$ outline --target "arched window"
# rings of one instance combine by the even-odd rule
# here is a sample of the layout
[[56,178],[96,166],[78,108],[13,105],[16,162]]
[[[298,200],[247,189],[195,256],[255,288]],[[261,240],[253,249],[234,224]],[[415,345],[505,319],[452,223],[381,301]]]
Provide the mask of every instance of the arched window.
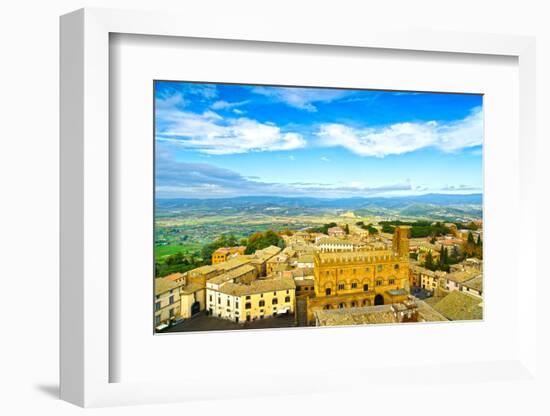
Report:
[[399,268],[399,264],[395,264],[394,267],[395,270],[398,270]]
[[338,307],[341,309],[345,308],[345,302],[344,304],[343,302],[339,304]]
[[345,288],[345,283],[341,282],[339,283],[338,284],[338,290],[344,290]]
[[331,288],[326,288],[325,291],[325,295],[331,295]]
[[358,285],[357,282],[358,281],[353,281],[351,284],[351,288],[354,289],[356,289]]

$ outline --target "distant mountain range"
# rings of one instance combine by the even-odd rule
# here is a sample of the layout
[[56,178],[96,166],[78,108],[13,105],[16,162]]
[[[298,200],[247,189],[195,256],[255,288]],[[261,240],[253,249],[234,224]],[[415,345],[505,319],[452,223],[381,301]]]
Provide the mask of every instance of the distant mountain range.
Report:
[[235,207],[249,207],[253,206],[272,207],[303,208],[348,209],[362,209],[374,207],[397,209],[419,205],[453,206],[466,205],[482,205],[482,193],[468,194],[440,194],[432,193],[428,194],[407,196],[377,197],[324,198],[301,197],[257,196],[246,196],[227,198],[205,199],[187,199],[183,198],[171,199],[156,199],[157,209],[172,209],[218,207],[228,206]]

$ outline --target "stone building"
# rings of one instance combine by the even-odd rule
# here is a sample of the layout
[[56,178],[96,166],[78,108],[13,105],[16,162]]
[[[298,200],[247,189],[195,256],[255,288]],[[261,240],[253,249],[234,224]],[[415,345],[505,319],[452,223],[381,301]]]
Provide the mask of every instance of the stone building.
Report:
[[314,279],[308,278],[306,279],[296,279],[294,280],[296,287],[296,291],[295,293],[297,298],[314,296]]
[[346,232],[340,227],[339,226],[335,226],[335,227],[328,228],[327,232],[330,238],[331,237],[344,237],[346,236]]
[[219,248],[213,252],[211,260],[211,264],[216,264],[221,263],[226,261],[230,258],[236,257],[240,255],[245,255],[246,246],[236,246],[234,247],[223,247]]
[[255,280],[248,284],[228,282],[218,285],[207,282],[207,313],[216,317],[233,321],[237,323],[242,323],[259,319],[269,318],[283,314],[293,314],[295,309],[295,284],[292,278],[278,278],[270,279]]
[[483,290],[483,275],[478,275],[472,279],[465,281],[461,286],[460,291],[468,293],[482,298]]
[[247,256],[238,256],[227,261],[211,265],[202,266],[187,272],[187,279],[188,283],[195,283],[203,287],[206,287],[206,281],[210,280],[210,279],[238,268],[246,264],[251,264],[252,260]]
[[416,265],[410,265],[410,280],[411,286],[420,287],[424,289],[433,293],[439,288],[446,283],[445,280],[446,273],[443,271],[432,271],[421,266],[414,264]]
[[266,263],[266,275],[272,275],[276,270],[280,271],[284,269],[278,266],[283,265],[288,265],[289,261],[289,256],[282,252],[270,258]]
[[453,291],[446,296],[434,305],[433,308],[449,320],[479,320],[483,319],[483,301],[480,297],[461,291]]
[[331,252],[354,251],[365,246],[365,243],[358,240],[350,239],[343,239],[332,237],[326,237],[321,239],[316,242],[316,246],[320,251],[327,252]]
[[409,292],[409,250],[408,237],[410,226],[400,226],[395,229],[391,248],[386,250],[368,250],[352,252],[320,252],[315,254],[314,281],[315,296],[308,297],[307,308],[308,322],[314,323],[314,309],[340,309],[397,303],[406,300]]
[[180,289],[184,283],[181,281],[176,281],[168,277],[155,278],[155,318],[154,325],[157,330],[161,330],[181,315]]
[[396,323],[415,322],[419,321],[418,307],[415,301],[408,299],[402,302],[393,304],[353,308],[349,310],[339,309],[326,310],[324,309],[318,309],[314,311],[315,326],[331,326],[354,325],[385,324]]
[[250,258],[250,264],[256,268],[258,276],[267,276],[267,262],[276,255],[280,253],[282,249],[276,246],[269,246],[269,247],[256,251]]

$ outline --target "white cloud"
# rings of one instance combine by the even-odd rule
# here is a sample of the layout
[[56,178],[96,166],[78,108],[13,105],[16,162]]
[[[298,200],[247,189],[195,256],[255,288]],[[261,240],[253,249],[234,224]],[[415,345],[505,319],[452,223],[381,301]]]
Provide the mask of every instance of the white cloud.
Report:
[[322,161],[326,162],[330,162],[330,159],[327,157],[323,156],[319,159]]
[[235,118],[225,118],[212,111],[207,111],[201,114],[177,110],[158,109],[157,115],[166,126],[161,130],[157,132],[157,140],[162,141],[170,141],[186,148],[213,155],[243,153],[251,151],[266,151],[291,150],[303,147],[307,144],[300,134],[292,132],[284,132],[277,126],[273,124],[262,123],[245,117]]
[[183,95],[179,92],[173,94],[167,95],[163,97],[155,99],[155,104],[156,110],[165,110],[174,108],[178,107],[182,107],[186,104]]
[[268,97],[277,102],[282,102],[292,107],[312,112],[316,112],[317,108],[313,103],[328,103],[348,96],[354,93],[354,91],[335,89],[303,88],[287,87],[272,88],[267,87],[254,87],[251,92]]
[[231,109],[245,105],[249,103],[251,101],[247,100],[236,102],[229,102],[221,100],[218,101],[214,102],[211,107],[211,108],[215,110],[226,109]]
[[406,153],[428,147],[436,147],[446,152],[453,152],[463,148],[481,145],[483,138],[483,124],[481,107],[477,107],[464,119],[448,123],[438,123],[434,121],[419,123],[398,123],[380,128],[355,128],[340,124],[322,124],[317,134],[321,146],[342,146],[359,155],[381,157]]

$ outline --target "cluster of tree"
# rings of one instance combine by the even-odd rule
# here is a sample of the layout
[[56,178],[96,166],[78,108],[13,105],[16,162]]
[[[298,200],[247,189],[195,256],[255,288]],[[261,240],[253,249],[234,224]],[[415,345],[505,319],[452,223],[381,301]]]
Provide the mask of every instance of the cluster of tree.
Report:
[[264,232],[256,232],[249,237],[247,241],[246,247],[245,254],[253,254],[256,250],[260,250],[272,245],[282,248],[286,247],[284,241],[279,234],[272,230],[268,230]]
[[465,229],[473,231],[477,231],[479,228],[479,226],[475,223],[472,221],[467,223],[461,222],[457,222],[453,223],[457,226],[458,229]]
[[231,247],[239,245],[239,242],[236,237],[232,234],[222,235],[212,242],[203,246],[201,252],[201,256],[205,264],[211,264],[212,255],[218,248],[225,247]]
[[475,257],[481,259],[483,258],[483,243],[479,234],[476,241],[471,231],[468,234],[467,240],[463,244],[462,248],[464,253],[466,257]]
[[405,225],[411,226],[411,230],[410,235],[411,238],[422,238],[431,236],[434,237],[444,235],[450,233],[450,229],[440,222],[433,223],[429,221],[420,220],[413,222],[408,222],[402,221],[396,220],[398,221],[381,221],[380,224],[382,227],[382,232],[387,233],[393,233],[396,226]]
[[481,259],[483,258],[483,244],[479,235],[476,240],[471,232],[469,231],[467,241],[463,243],[461,256],[455,246],[450,250],[446,247],[441,248],[439,260],[435,261],[431,252],[426,255],[423,266],[428,269],[433,271],[438,270],[449,272],[450,268],[450,265],[458,263],[466,258],[473,257]]
[[[369,234],[373,235],[378,233],[378,229],[375,228],[372,224],[373,223],[366,224],[365,225],[363,221],[360,221],[356,223],[356,225],[363,229],[368,231],[369,233]],[[392,231],[393,233],[393,228]]]
[[[337,224],[333,222],[327,224],[317,227],[312,227],[307,229],[306,231],[310,233],[319,233],[328,234],[328,229],[337,226]],[[348,228],[348,233],[349,231],[349,226]]]
[[288,229],[284,229],[280,231],[279,232],[278,234],[282,236],[282,235],[291,236],[294,234],[294,231],[291,230],[287,228]]
[[178,272],[183,273],[194,268],[199,267],[203,264],[202,260],[195,254],[191,254],[185,255],[180,251],[165,258],[164,262],[155,262],[155,277],[162,277],[174,273]]
[[439,260],[435,261],[431,252],[432,251],[428,252],[425,258],[424,267],[430,270],[434,271],[439,270],[447,272],[451,271],[450,270],[450,265],[455,264],[464,259],[459,255],[457,249],[452,249],[449,253],[449,249],[447,247],[443,247],[440,252]]

